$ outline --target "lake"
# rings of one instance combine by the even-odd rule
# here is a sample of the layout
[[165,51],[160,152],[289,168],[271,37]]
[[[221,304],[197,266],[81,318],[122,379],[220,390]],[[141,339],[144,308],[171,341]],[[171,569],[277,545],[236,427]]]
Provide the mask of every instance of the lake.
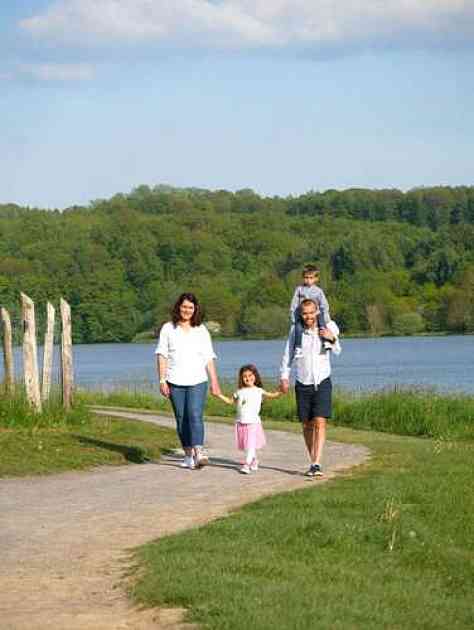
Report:
[[[332,359],[333,379],[336,386],[353,391],[364,391],[396,386],[410,386],[433,387],[442,391],[463,392],[474,395],[474,336],[452,336],[434,337],[424,336],[420,337],[399,337],[342,339],[343,351],[340,356]],[[93,389],[98,388],[132,387],[139,389],[149,389],[157,384],[154,363],[154,344],[95,344],[95,345],[74,345],[74,362],[76,383],[80,386]],[[221,380],[235,380],[238,368],[245,363],[252,362],[256,364],[264,378],[274,380],[278,379],[278,368],[284,348],[284,340],[234,340],[215,342],[215,349],[218,356],[218,370]],[[20,371],[21,349],[15,348],[16,370]],[[58,352],[56,348],[55,367],[57,381]],[[3,361],[0,374],[3,379]]]

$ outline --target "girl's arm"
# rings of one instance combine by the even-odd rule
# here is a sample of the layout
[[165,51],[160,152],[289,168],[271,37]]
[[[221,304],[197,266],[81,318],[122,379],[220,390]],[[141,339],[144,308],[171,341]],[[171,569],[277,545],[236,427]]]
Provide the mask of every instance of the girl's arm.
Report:
[[283,394],[282,393],[281,391],[268,392],[264,390],[263,389],[262,394],[265,398],[274,399],[279,397]]
[[228,404],[233,405],[236,401],[235,399],[231,398],[228,397],[221,393],[217,397],[224,402]]

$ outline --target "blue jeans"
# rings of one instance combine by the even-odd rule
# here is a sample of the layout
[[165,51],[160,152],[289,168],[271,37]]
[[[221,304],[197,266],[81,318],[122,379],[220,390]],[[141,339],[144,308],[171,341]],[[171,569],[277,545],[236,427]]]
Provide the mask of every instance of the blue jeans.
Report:
[[[294,337],[294,349],[302,347],[302,337],[304,329],[304,324],[301,315],[301,307],[299,306],[295,311],[295,321],[294,328],[295,326]],[[326,327],[326,316],[323,308],[320,304],[319,309],[320,309],[317,318],[317,324],[319,329]]]
[[178,436],[183,448],[191,448],[197,446],[202,446],[204,442],[204,433],[203,412],[207,394],[208,383],[206,381],[196,385],[188,386],[175,385],[169,382],[170,393],[170,397],[176,421]]

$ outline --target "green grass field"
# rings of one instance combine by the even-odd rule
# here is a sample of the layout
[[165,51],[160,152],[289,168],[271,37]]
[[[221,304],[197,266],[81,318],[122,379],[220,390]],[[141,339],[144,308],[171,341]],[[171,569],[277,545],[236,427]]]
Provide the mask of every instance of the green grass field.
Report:
[[72,470],[88,469],[98,465],[134,463],[141,463],[151,459],[158,459],[163,451],[177,446],[177,439],[174,431],[148,424],[103,417],[97,418],[81,403],[77,404],[71,412],[65,413],[59,402],[53,398],[41,414],[33,414],[22,395],[19,394],[13,398],[0,395],[0,477],[44,474]]
[[[331,439],[367,444],[375,455],[370,463],[355,473],[324,484],[313,483],[307,489],[259,501],[228,517],[201,528],[158,540],[139,549],[136,555],[136,581],[131,593],[136,602],[149,606],[181,606],[189,609],[189,619],[202,627],[223,630],[250,628],[261,630],[319,628],[323,629],[438,628],[474,628],[474,533],[472,525],[474,502],[472,466],[474,447],[472,443],[425,439],[333,428],[330,435]],[[295,429],[294,425],[279,424],[281,428]]]

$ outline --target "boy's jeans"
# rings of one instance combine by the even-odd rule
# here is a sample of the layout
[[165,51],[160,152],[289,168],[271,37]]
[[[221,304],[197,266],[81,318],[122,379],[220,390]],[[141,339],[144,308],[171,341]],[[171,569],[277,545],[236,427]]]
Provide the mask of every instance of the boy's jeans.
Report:
[[182,386],[169,383],[170,391],[170,397],[177,425],[177,433],[183,448],[191,448],[197,446],[202,446],[204,442],[204,433],[203,412],[207,394],[208,383],[206,381],[196,385],[188,386]]
[[[294,335],[294,349],[302,347],[302,337],[304,329],[304,325],[301,316],[301,307],[298,307],[295,311],[295,322],[294,326],[295,330]],[[319,329],[326,327],[325,314],[321,307],[319,313],[317,317],[317,324]]]

